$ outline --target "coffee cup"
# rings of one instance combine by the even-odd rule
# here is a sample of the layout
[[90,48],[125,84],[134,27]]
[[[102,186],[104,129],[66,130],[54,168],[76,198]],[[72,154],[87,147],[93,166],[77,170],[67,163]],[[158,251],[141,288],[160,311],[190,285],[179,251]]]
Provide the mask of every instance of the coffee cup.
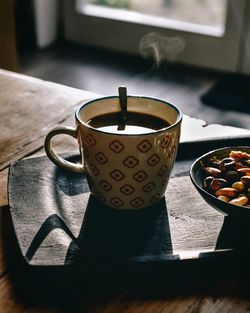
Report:
[[[175,106],[163,100],[140,96],[128,96],[126,100],[127,104],[126,119],[122,121],[120,99],[117,95],[92,100],[81,104],[75,111],[75,127],[64,126],[55,128],[48,133],[45,140],[45,149],[50,160],[60,167],[86,176],[91,192],[96,199],[106,206],[118,209],[139,209],[152,206],[163,198],[175,160],[179,143],[182,117],[180,110]],[[57,154],[53,149],[51,139],[58,134],[67,134],[77,139],[80,151],[81,163],[70,162]]]

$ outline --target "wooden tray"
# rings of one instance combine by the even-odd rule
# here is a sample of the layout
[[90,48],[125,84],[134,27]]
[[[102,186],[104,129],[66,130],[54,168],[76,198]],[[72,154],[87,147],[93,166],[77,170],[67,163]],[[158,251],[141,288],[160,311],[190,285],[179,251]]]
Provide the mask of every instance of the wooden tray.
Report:
[[157,206],[143,210],[125,211],[117,210],[101,206],[90,195],[86,179],[81,175],[63,171],[50,162],[47,157],[23,159],[12,164],[10,168],[9,181],[9,197],[10,209],[15,231],[21,252],[29,265],[42,266],[56,266],[97,264],[135,264],[148,263],[153,264],[194,259],[223,256],[242,252],[248,243],[249,233],[248,221],[241,221],[224,216],[205,203],[193,186],[188,175],[189,170],[192,160],[176,162],[173,174],[170,180],[165,199]]

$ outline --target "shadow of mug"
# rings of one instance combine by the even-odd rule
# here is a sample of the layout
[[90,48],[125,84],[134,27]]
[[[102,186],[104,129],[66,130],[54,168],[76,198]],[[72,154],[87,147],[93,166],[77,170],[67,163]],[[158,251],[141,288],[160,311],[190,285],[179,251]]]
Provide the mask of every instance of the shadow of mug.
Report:
[[76,263],[82,262],[88,260],[92,262],[103,263],[107,262],[109,265],[113,262],[118,263],[141,262],[156,259],[161,255],[172,253],[172,245],[167,210],[164,198],[156,205],[147,208],[143,210],[118,210],[104,206],[100,203],[91,195],[89,201],[80,233],[78,238],[70,243],[65,263],[72,262],[73,257]]
[[[90,194],[86,178],[82,175],[68,171],[55,167],[53,173],[53,184],[49,185],[53,190],[49,193],[53,198],[54,210],[51,210],[51,214],[45,218],[31,242],[25,256],[28,262],[30,262],[45,239],[54,229],[61,229],[65,237],[65,244],[70,241],[65,258],[65,265],[71,264],[82,263],[89,259],[101,263],[106,260],[109,261],[120,262],[141,261],[156,259],[160,256],[172,253],[172,246],[170,230],[165,198],[153,206],[140,210],[118,210],[103,205],[94,197]],[[67,211],[72,204],[77,210],[82,212],[81,216],[76,214],[72,220],[68,218]],[[74,235],[73,229],[71,223],[77,224],[79,231],[78,235]],[[70,161],[77,161],[79,156],[64,156]]]

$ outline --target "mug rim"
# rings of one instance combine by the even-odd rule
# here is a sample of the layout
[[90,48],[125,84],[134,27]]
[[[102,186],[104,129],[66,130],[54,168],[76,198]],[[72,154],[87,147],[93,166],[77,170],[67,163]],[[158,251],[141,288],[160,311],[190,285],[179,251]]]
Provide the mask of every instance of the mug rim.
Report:
[[75,113],[75,117],[78,122],[79,123],[84,126],[90,129],[99,133],[102,133],[106,135],[119,136],[127,136],[131,137],[136,136],[136,137],[141,136],[150,135],[154,134],[155,135],[166,131],[171,129],[175,127],[182,122],[183,114],[178,107],[174,105],[169,102],[159,98],[157,98],[146,96],[139,96],[129,95],[126,97],[131,98],[135,98],[152,100],[160,102],[165,105],[169,106],[175,110],[178,114],[177,117],[176,122],[168,126],[155,131],[144,133],[135,134],[117,133],[113,133],[101,130],[98,129],[91,126],[85,122],[81,120],[80,115],[80,111],[86,106],[91,104],[91,103],[99,101],[108,99],[119,98],[119,96],[114,95],[116,96],[107,96],[93,99],[86,102],[80,104],[76,110]]

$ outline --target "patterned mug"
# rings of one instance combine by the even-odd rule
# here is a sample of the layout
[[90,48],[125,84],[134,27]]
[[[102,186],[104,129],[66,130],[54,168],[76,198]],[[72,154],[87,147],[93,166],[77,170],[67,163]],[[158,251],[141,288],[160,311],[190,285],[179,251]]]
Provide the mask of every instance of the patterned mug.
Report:
[[[77,109],[75,113],[76,127],[58,127],[49,132],[45,140],[45,149],[48,156],[59,167],[86,175],[91,193],[103,204],[110,207],[120,209],[136,209],[148,207],[160,201],[164,195],[175,160],[180,137],[182,114],[177,107],[163,100],[147,97],[127,96],[127,112],[134,112],[142,114],[147,125],[148,115],[166,121],[166,127],[155,130],[137,133],[110,132],[92,125],[88,122],[102,114],[110,114],[120,111],[119,96],[111,96],[97,99],[81,104]],[[81,157],[81,164],[67,161],[55,153],[51,144],[51,138],[59,134],[66,134],[78,139]]]

